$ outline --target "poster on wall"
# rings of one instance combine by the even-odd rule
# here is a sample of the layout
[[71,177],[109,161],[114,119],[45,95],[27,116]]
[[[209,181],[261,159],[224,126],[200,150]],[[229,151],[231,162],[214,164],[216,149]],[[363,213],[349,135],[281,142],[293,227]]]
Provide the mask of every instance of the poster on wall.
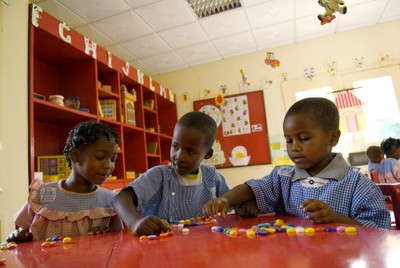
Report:
[[264,102],[263,91],[255,91],[253,92],[248,92],[235,95],[225,96],[225,100],[223,105],[218,105],[214,98],[196,101],[194,103],[194,110],[208,114],[216,121],[217,127],[217,136],[213,148],[214,153],[213,157],[204,161],[204,163],[216,166],[218,168],[255,165],[260,164],[271,164],[270,150]]

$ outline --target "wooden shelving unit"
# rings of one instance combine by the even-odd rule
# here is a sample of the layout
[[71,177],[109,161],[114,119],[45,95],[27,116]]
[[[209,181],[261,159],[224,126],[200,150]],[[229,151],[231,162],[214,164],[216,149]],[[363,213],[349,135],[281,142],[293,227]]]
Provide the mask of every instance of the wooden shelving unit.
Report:
[[[177,112],[174,94],[135,68],[98,46],[94,47],[94,41],[87,39],[74,30],[42,10],[36,4],[31,4],[30,8],[29,43],[29,138],[30,180],[32,181],[37,170],[37,156],[62,155],[68,133],[77,123],[89,120],[97,120],[105,123],[114,128],[121,138],[121,143],[119,155],[113,175],[117,180],[107,180],[102,186],[111,189],[123,187],[133,180],[126,178],[126,171],[134,171],[136,175],[144,172],[153,166],[164,163],[169,160],[169,152],[174,126],[177,120]],[[127,91],[136,93],[136,101],[134,107],[136,125],[125,124],[122,109],[122,101],[121,85],[125,85]],[[79,97],[81,108],[86,108],[86,112],[52,103],[47,98],[51,95],[61,95],[65,98]],[[116,101],[116,113],[115,120],[101,116],[99,101],[104,99]],[[156,150],[149,153],[148,145],[154,146],[156,142]],[[35,98],[34,93],[42,96],[46,99]]]

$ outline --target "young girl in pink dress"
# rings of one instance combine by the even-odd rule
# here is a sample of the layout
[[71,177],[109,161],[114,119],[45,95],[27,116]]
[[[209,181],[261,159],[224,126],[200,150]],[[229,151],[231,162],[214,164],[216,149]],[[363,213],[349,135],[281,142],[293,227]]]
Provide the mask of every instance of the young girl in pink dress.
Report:
[[22,242],[58,236],[73,236],[122,230],[123,226],[112,206],[112,201],[115,196],[115,192],[99,187],[113,172],[118,153],[119,138],[113,129],[101,123],[94,121],[77,124],[70,132],[64,151],[68,164],[72,169],[71,173],[67,179],[46,183],[36,179],[31,183],[28,200],[14,217],[15,224],[20,227],[9,235],[8,241]]

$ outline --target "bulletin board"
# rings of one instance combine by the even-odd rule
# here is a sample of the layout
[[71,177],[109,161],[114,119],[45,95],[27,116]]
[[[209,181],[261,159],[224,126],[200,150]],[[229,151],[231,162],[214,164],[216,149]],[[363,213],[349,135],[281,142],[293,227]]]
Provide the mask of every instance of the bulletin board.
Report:
[[218,128],[216,140],[213,147],[214,153],[213,158],[205,160],[205,163],[213,165],[218,168],[264,164],[270,164],[271,161],[266,116],[265,111],[263,91],[254,91],[228,96],[224,96],[225,104],[220,106],[216,104],[215,99],[209,99],[194,101],[194,111],[201,111],[211,116],[216,121]]

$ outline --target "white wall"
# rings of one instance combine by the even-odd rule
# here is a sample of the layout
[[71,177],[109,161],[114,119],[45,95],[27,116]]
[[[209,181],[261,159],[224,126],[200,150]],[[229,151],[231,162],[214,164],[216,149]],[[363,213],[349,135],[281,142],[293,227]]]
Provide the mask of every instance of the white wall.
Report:
[[[265,76],[274,82],[264,93],[264,98],[267,116],[267,123],[269,136],[282,135],[282,122],[286,110],[281,83],[281,73],[288,72],[288,81],[304,80],[303,75],[303,69],[314,66],[317,77],[327,75],[326,63],[334,59],[337,61],[338,75],[354,70],[354,58],[365,57],[366,66],[374,67],[379,66],[380,54],[385,51],[391,51],[397,64],[400,57],[400,20],[399,20],[351,31],[343,32],[321,38],[306,41],[271,49],[280,61],[282,66],[275,68],[264,65],[265,51],[254,53],[247,55],[164,74],[154,78],[159,82],[172,90],[177,94],[178,116],[193,110],[193,101],[199,100],[199,90],[203,88],[209,89],[211,93],[208,98],[216,97],[220,84],[228,85],[229,94],[239,93],[239,83],[241,79],[240,69],[243,69],[248,81],[251,83],[250,90],[261,90],[259,78]],[[220,169],[221,172],[233,186],[249,178],[257,178],[270,173],[272,165],[261,165],[249,167]],[[183,92],[189,92],[189,98],[188,102],[183,102],[181,97]]]
[[0,241],[4,242],[9,232],[14,229],[13,216],[26,200],[28,191],[28,86],[28,0],[11,1],[9,6],[0,1],[0,216],[1,226]]

